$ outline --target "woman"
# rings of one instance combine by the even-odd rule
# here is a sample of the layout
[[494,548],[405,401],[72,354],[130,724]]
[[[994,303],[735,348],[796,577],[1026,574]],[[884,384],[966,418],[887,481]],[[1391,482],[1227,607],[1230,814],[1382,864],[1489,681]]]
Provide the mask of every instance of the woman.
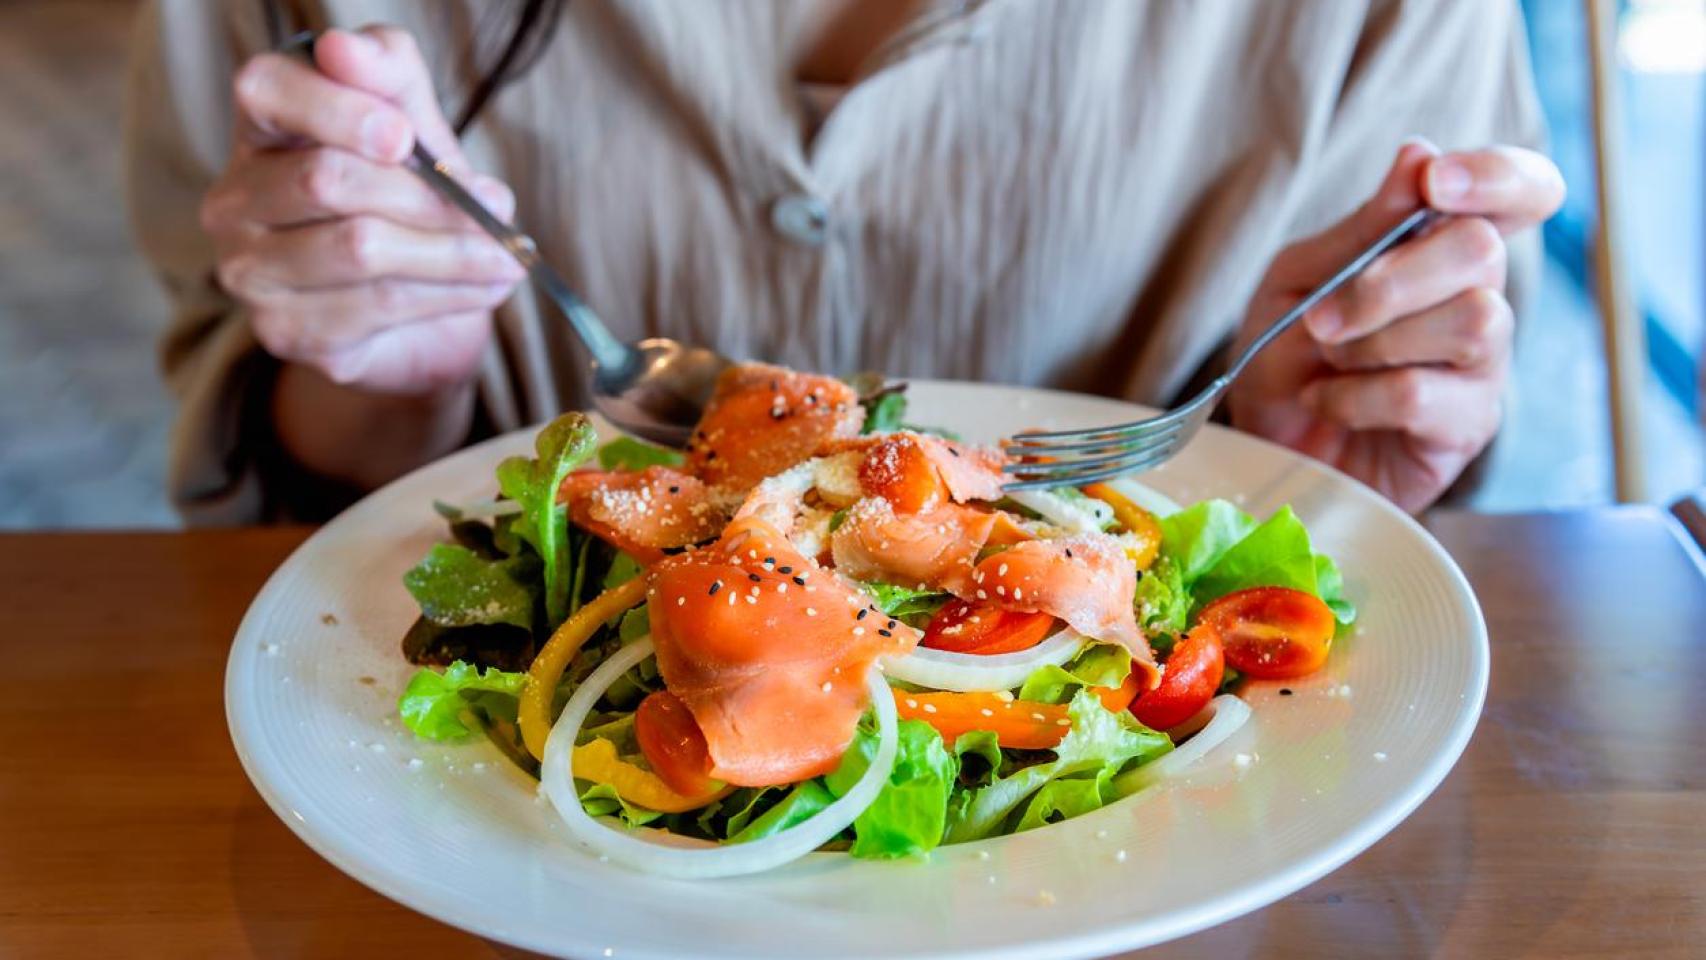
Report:
[[[581,402],[585,362],[565,324],[540,304],[512,261],[400,165],[418,137],[500,214],[514,216],[621,336],[664,335],[802,368],[1026,382],[1168,403],[1236,336],[1258,329],[1380,232],[1423,203],[1459,216],[1381,260],[1263,356],[1228,403],[1233,424],[1335,464],[1413,511],[1438,498],[1496,433],[1513,329],[1510,302],[1536,267],[1531,228],[1561,203],[1561,178],[1533,148],[1542,137],[1514,2],[1337,0],[1295,4],[1000,0],[655,0],[434,4],[334,0],[280,17],[287,4],[157,0],[146,11],[132,90],[130,169],[139,234],[177,301],[164,363],[181,400],[172,489],[193,522],[313,515],[485,433],[519,427]],[[296,26],[325,29],[313,64],[263,51]]]

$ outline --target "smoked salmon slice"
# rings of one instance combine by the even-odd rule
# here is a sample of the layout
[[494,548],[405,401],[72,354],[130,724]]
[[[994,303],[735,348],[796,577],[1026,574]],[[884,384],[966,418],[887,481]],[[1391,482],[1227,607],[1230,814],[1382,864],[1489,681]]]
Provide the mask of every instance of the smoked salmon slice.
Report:
[[688,445],[687,470],[713,486],[744,490],[808,458],[833,439],[856,435],[865,417],[854,388],[834,378],[801,373],[765,364],[742,364],[722,373],[706,410]]
[[1064,539],[1024,541],[980,561],[973,573],[970,599],[993,602],[1015,610],[1045,612],[1063,620],[1084,636],[1124,646],[1133,654],[1133,665],[1148,674],[1144,689],[1152,688],[1159,679],[1152,652],[1137,625],[1133,603],[1136,586],[1136,571],[1116,539],[1104,534],[1086,534]]
[[559,502],[567,503],[571,518],[578,525],[648,565],[664,557],[664,551],[714,539],[727,516],[717,508],[705,484],[697,478],[667,467],[653,466],[640,471],[603,472],[590,470],[570,474],[559,489]]
[[715,545],[666,558],[656,566],[648,595],[651,627],[659,669],[668,689],[683,701],[704,734],[713,765],[711,776],[739,786],[766,786],[799,782],[833,770],[852,739],[867,699],[866,675],[877,657],[909,654],[920,638],[917,631],[874,610],[868,597],[797,551],[778,530],[758,518],[734,520]]
[[[837,439],[827,443],[821,452],[832,453],[854,450],[863,451],[866,457],[860,477],[868,483],[867,493],[885,496],[885,487],[909,488],[919,486],[920,480],[913,475],[924,466],[933,467],[939,480],[952,500],[963,503],[973,501],[995,501],[1002,498],[1003,471],[1008,459],[998,449],[907,431],[888,434]],[[897,509],[906,509],[907,503],[897,502]]]
[[943,504],[920,513],[900,513],[883,497],[867,497],[850,508],[831,538],[831,551],[837,571],[855,579],[962,593],[971,590],[975,560],[997,524],[997,515],[957,504]]

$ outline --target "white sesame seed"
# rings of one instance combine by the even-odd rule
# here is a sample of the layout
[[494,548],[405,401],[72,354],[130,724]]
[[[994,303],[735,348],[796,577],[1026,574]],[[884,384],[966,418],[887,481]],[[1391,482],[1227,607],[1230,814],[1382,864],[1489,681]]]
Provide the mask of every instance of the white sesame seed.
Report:
[[981,715],[988,717],[994,717],[994,711],[988,708],[984,708],[980,710]]
[[1004,576],[1008,573],[1009,567],[1006,563],[1001,563],[997,570],[997,576]]
[[749,594],[745,598],[747,603],[752,605],[756,605],[757,601],[757,596]]
[[1043,714],[1039,713],[1032,713],[1031,716],[1032,719],[1038,721],[1043,721],[1047,719]]
[[937,708],[932,704],[926,703],[923,708],[924,712],[933,714],[937,712]]
[[678,607],[685,605],[686,600],[685,595],[678,597]]
[[980,589],[976,591],[977,598],[981,600],[987,600],[987,594],[984,590]]
[[907,707],[915,709],[918,707],[918,701],[911,698],[909,698],[904,701]]
[[1061,718],[1055,721],[1057,726],[1071,726],[1071,719]]
[[1384,752],[1377,751],[1373,754],[1373,758],[1378,762],[1383,762],[1388,759],[1388,755]]
[[852,635],[857,637],[864,635],[865,631],[864,627],[855,627],[852,631]]
[[1013,598],[1016,600],[1022,600],[1022,588],[1015,587],[1013,593]]
[[1001,596],[1005,596],[1006,592],[1006,586],[998,585],[996,589],[997,595]]
[[813,617],[817,616],[817,611],[811,607],[807,607],[805,612],[808,617]]
[[821,686],[822,692],[827,693],[831,692],[833,688],[833,684],[826,680]]

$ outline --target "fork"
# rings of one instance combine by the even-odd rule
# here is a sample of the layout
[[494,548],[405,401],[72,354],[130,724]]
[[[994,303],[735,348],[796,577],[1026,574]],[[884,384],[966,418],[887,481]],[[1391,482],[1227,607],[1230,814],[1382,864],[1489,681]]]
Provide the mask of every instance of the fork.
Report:
[[1004,450],[1015,462],[1005,471],[1014,479],[1003,488],[1009,492],[1083,485],[1153,468],[1172,458],[1194,437],[1254,357],[1323,300],[1391,248],[1419,234],[1442,215],[1424,207],[1399,222],[1269,326],[1243,350],[1225,373],[1185,402],[1158,416],[1115,426],[1074,430],[1024,432],[1001,442]]

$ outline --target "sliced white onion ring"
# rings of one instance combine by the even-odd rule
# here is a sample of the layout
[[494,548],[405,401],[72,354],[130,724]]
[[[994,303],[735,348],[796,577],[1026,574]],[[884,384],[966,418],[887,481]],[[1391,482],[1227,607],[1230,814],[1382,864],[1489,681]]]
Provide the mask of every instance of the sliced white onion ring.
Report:
[[574,785],[571,755],[581,727],[600,696],[626,671],[655,653],[650,636],[628,645],[606,660],[572,695],[548,737],[541,765],[541,786],[575,838],[618,863],[647,873],[681,879],[702,879],[752,874],[772,869],[808,854],[846,829],[871,803],[890,778],[897,750],[897,716],[892,697],[881,673],[873,669],[866,678],[877,722],[879,741],[874,759],[865,773],[847,793],[811,818],[771,836],[754,841],[723,846],[701,843],[648,830],[642,832],[600,823],[585,811]]
[[1251,714],[1249,706],[1241,699],[1230,694],[1223,694],[1212,699],[1208,708],[1214,711],[1212,719],[1181,746],[1159,759],[1123,774],[1114,781],[1117,795],[1124,796],[1186,770],[1226,740],[1246,723]]
[[1012,653],[988,655],[957,653],[920,647],[905,657],[887,659],[882,663],[888,677],[930,688],[956,692],[986,692],[1008,690],[1019,686],[1037,669],[1043,666],[1059,666],[1071,660],[1090,641],[1069,627],[1032,648]]
[[1165,517],[1180,511],[1182,506],[1166,495],[1127,476],[1106,481],[1109,487],[1132,502],[1158,517]]

